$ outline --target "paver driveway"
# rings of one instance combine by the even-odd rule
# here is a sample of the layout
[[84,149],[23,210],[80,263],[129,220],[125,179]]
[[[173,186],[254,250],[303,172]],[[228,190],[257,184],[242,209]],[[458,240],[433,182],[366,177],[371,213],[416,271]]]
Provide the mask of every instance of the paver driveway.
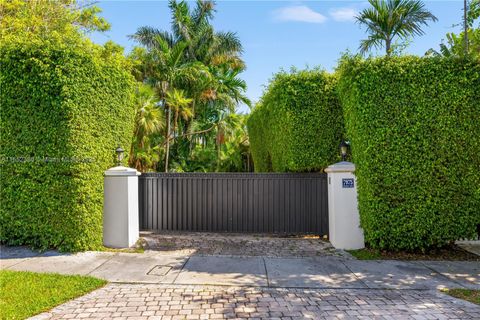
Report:
[[249,319],[480,319],[480,307],[433,291],[402,290],[394,291],[389,290],[327,289],[293,289],[249,288],[212,286],[148,285],[130,284],[110,284],[105,287],[92,293],[58,307],[47,313],[34,317],[38,319],[93,318],[114,319],[230,319],[234,318]]
[[143,253],[86,252],[73,255],[50,252],[40,254],[21,248],[0,248],[0,269],[58,272],[68,274],[88,274],[115,282],[36,317],[40,319],[59,318],[152,319],[218,319],[222,318],[261,319],[480,319],[480,306],[452,298],[435,290],[442,287],[480,288],[480,265],[477,261],[461,262],[446,262],[358,261],[331,247],[329,243],[318,239],[276,239],[271,237],[216,235],[180,235],[176,237],[167,235],[146,237],[151,249],[157,249]]
[[342,250],[337,250],[327,241],[314,236],[306,237],[283,237],[271,235],[260,234],[208,233],[174,232],[176,233],[163,232],[160,234],[143,232],[142,237],[146,242],[148,249],[152,250],[182,252],[194,255],[221,255],[244,256],[288,257],[342,256],[346,256]]

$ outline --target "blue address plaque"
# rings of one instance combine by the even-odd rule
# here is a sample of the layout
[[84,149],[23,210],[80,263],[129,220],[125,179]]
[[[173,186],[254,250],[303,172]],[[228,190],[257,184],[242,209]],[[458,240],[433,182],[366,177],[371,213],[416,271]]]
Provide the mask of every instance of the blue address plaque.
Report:
[[354,188],[354,179],[352,178],[343,178],[342,181],[342,188]]

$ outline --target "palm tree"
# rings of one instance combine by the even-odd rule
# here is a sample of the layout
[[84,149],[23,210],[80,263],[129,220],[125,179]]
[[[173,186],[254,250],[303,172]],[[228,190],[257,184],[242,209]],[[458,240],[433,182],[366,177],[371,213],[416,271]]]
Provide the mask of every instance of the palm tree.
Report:
[[246,122],[247,116],[236,114],[229,114],[224,118],[223,122],[219,127],[220,136],[217,134],[217,146],[218,157],[217,164],[217,171],[226,171],[230,172],[243,171],[250,171],[250,157],[248,133],[247,134]]
[[184,85],[195,82],[202,78],[208,76],[208,69],[201,63],[184,62],[184,52],[187,47],[186,43],[181,41],[171,44],[165,38],[158,34],[154,34],[149,37],[145,37],[142,29],[131,37],[142,44],[147,49],[140,58],[143,62],[142,69],[147,82],[151,84],[157,91],[160,98],[161,104],[165,108],[166,120],[165,142],[166,141],[165,163],[164,170],[168,173],[169,157],[169,152],[171,128],[171,111],[170,106],[166,101],[166,96],[168,92],[178,86]]
[[183,90],[177,90],[175,88],[167,92],[166,99],[165,98],[166,103],[169,107],[169,109],[173,111],[174,115],[173,128],[174,137],[177,129],[179,117],[186,121],[190,120],[193,116],[193,112],[191,106],[193,99],[185,97],[185,94]]
[[155,37],[162,37],[172,48],[176,42],[183,42],[186,44],[185,59],[190,62],[195,61],[201,62],[208,66],[220,63],[228,63],[232,66],[238,67],[240,66],[244,67],[244,62],[240,59],[240,55],[243,49],[240,41],[236,34],[232,32],[215,32],[210,22],[213,17],[214,9],[214,1],[197,0],[195,8],[191,11],[186,1],[180,1],[170,0],[169,5],[172,16],[172,32],[164,31],[151,27],[140,27],[133,37],[143,44],[146,44],[154,42]]
[[141,85],[138,90],[136,96],[137,109],[135,118],[134,135],[134,141],[132,142],[129,157],[129,165],[134,167],[139,171],[143,172],[151,168],[155,161],[151,161],[152,158],[157,158],[151,154],[152,150],[151,141],[152,136],[160,133],[164,126],[164,119],[162,111],[158,108],[157,103],[158,99],[151,87],[145,85]]
[[432,13],[427,10],[422,2],[418,0],[369,0],[371,7],[363,10],[356,18],[358,23],[366,26],[369,35],[367,39],[361,41],[360,48],[360,52],[364,54],[373,48],[378,48],[385,47],[386,55],[389,56],[392,51],[392,44],[395,37],[405,40],[412,36],[423,35],[422,26],[427,26],[429,21],[437,21],[437,19]]
[[[236,34],[231,32],[216,32],[210,22],[213,17],[214,9],[214,1],[197,0],[196,4],[191,10],[186,1],[170,0],[169,5],[172,16],[171,32],[149,27],[140,27],[132,37],[144,47],[147,52],[137,57],[136,61],[144,61],[137,66],[137,79],[151,83],[157,89],[165,111],[166,125],[164,146],[165,150],[165,170],[167,172],[170,154],[170,141],[175,140],[174,156],[186,155],[194,149],[196,143],[209,139],[214,143],[218,120],[218,114],[228,111],[233,112],[239,103],[251,104],[245,96],[246,83],[237,76],[245,69],[245,63],[241,60],[242,46]],[[174,94],[181,92],[184,99],[191,99],[187,108],[173,109],[174,104],[168,103],[168,92],[172,100]],[[192,115],[182,116],[181,110],[188,111]],[[173,138],[171,134],[172,115],[173,117]],[[202,125],[200,129],[197,125],[199,118]],[[135,50],[137,56],[142,50]],[[183,161],[173,161],[179,164]]]

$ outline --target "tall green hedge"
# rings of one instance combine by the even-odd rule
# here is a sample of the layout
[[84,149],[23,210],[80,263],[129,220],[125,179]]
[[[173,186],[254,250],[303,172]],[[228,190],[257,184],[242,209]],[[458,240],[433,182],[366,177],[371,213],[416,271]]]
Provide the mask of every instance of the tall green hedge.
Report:
[[354,161],[357,167],[360,217],[366,240],[371,247],[394,250],[421,250],[441,246],[458,239],[472,237],[480,220],[480,64],[473,62],[442,58],[401,57],[371,59],[345,58],[340,66],[339,92],[344,110],[347,134],[351,142]]
[[273,171],[278,172],[289,172],[318,171],[339,160],[338,155],[338,148],[343,136],[343,126],[342,111],[336,95],[336,77],[325,72],[315,70],[288,73],[282,72],[275,76],[260,102],[252,112],[247,123],[254,165],[257,172]]
[[134,111],[133,98],[135,82],[118,57],[110,59],[104,58],[100,49],[92,45],[64,46],[60,43],[42,42],[1,44],[0,49],[0,99],[1,103],[0,148],[1,165],[0,188],[0,242],[18,245],[23,244],[41,248],[55,247],[64,250],[81,250],[99,247],[102,237],[103,171],[114,165],[114,150],[119,143],[126,149],[132,139]]

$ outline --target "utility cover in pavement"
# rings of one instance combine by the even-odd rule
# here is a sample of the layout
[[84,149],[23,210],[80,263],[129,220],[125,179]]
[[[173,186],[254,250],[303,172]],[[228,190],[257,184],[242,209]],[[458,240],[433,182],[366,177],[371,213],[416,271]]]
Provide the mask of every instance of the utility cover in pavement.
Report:
[[166,266],[158,265],[153,268],[147,273],[148,275],[161,276],[165,276],[171,269],[171,267],[170,266]]

